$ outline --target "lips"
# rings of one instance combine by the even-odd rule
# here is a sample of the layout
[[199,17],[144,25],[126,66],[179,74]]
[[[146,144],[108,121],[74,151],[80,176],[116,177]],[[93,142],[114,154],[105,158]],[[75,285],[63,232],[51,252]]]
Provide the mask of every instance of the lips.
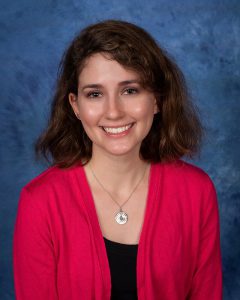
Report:
[[102,126],[102,129],[106,132],[110,134],[117,134],[122,133],[128,130],[132,127],[134,123],[132,123],[127,125],[116,127],[108,127]]

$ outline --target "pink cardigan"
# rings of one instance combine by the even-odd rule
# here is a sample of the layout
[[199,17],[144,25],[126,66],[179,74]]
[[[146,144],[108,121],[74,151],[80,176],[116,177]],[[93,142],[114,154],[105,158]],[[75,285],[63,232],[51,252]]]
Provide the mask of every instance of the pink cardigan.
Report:
[[[14,233],[14,278],[16,299],[23,300],[52,300],[56,299],[65,300],[110,300],[111,286],[110,270],[104,242],[91,193],[83,168],[79,165],[68,169],[50,168],[31,181],[22,189]],[[222,299],[222,276],[218,209],[215,189],[212,182],[206,173],[197,167],[180,160],[174,163],[166,163],[152,164],[150,174],[149,189],[144,221],[139,242],[137,258],[137,291],[139,300],[218,300]]]

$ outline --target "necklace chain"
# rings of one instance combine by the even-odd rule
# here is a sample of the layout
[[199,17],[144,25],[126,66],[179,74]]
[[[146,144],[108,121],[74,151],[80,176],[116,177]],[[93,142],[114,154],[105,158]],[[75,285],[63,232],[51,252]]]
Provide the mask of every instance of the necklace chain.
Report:
[[120,208],[120,212],[122,212],[122,208],[129,200],[138,187],[142,181],[145,175],[147,167],[145,169],[143,173],[143,175],[137,183],[132,191],[126,200],[122,205],[118,205],[120,204],[115,200],[111,194],[103,185],[97,177],[94,172],[92,168],[90,163],[89,162],[89,166],[94,178],[95,178],[95,179],[101,187],[111,198],[119,207]]

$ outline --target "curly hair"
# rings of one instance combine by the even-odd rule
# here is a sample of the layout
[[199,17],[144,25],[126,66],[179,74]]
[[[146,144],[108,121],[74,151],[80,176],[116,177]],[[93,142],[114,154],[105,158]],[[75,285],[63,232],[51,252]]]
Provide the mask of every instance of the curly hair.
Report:
[[74,39],[65,53],[60,64],[58,81],[51,108],[51,115],[46,129],[36,141],[35,150],[37,158],[42,155],[50,162],[62,168],[67,168],[79,162],[85,164],[91,159],[92,151],[92,143],[85,132],[81,122],[76,118],[68,99],[70,93],[77,94],[78,80],[87,58],[96,53],[105,53],[124,67],[136,71],[140,77],[142,86],[153,92],[156,98],[159,111],[154,117],[152,126],[148,134],[142,142],[140,149],[141,158],[149,162],[172,161],[185,156],[192,157],[199,152],[201,142],[203,134],[203,129],[197,111],[189,97],[184,77],[182,73],[174,61],[164,49],[143,29],[133,24],[124,21],[112,20],[107,20],[89,26],[82,30]]

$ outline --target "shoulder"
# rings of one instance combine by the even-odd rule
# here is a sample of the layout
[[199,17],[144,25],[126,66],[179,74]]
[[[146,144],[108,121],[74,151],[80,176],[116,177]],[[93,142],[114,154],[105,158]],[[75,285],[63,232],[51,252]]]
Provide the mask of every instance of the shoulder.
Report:
[[[177,203],[182,205],[189,208],[186,211],[192,210],[194,215],[198,215],[199,212],[203,212],[204,215],[207,211],[211,211],[217,214],[217,194],[215,186],[212,180],[208,174],[201,168],[190,163],[186,162],[182,160],[178,160],[170,163],[162,163],[156,164],[156,169],[158,169],[157,176],[160,180],[158,182],[159,190],[164,189],[165,195],[168,195],[172,203]],[[177,202],[172,201],[174,198]]]
[[68,168],[63,169],[56,166],[50,167],[41,173],[30,181],[21,189],[20,198],[20,203],[27,203],[27,205],[37,205],[41,206],[53,201],[54,200],[61,197],[62,195],[66,195],[69,191],[77,186],[77,177],[81,178],[83,172],[81,172],[82,166],[79,164]]
[[67,183],[67,181],[71,180],[71,177],[75,174],[77,170],[82,168],[79,163],[79,165],[76,165],[69,168],[59,168],[58,166],[54,166],[50,167],[41,173],[26,184],[23,188],[24,189],[31,191],[29,192],[34,192],[35,190],[39,191],[41,189],[46,189],[59,186],[59,187]]
[[176,162],[172,164],[172,168],[177,172],[182,175],[189,176],[193,179],[204,181],[208,181],[211,180],[209,175],[201,168],[195,165],[185,161],[181,160],[177,160]]
[[176,184],[178,186],[187,186],[191,189],[211,190],[215,188],[212,180],[208,174],[201,168],[188,162],[179,159],[173,162],[159,163],[157,167],[159,171],[163,173],[166,180]]

